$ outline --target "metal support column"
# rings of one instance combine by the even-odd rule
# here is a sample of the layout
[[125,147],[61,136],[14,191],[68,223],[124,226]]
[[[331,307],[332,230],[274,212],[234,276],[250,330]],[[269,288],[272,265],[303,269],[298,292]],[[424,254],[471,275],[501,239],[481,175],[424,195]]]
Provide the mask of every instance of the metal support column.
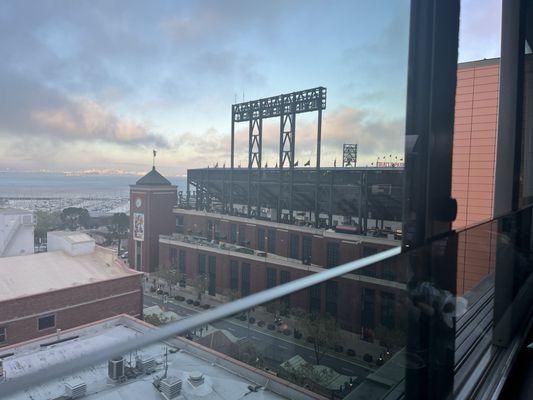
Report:
[[[448,324],[443,321],[437,308],[427,312],[425,304],[436,307],[428,297],[421,300],[418,296],[421,286],[429,284],[437,290],[455,295],[457,277],[457,236],[449,233],[456,214],[456,202],[451,197],[452,155],[459,24],[459,0],[412,0],[410,19],[405,154],[405,183],[403,227],[403,248],[415,249],[424,247],[424,251],[410,251],[411,276],[407,285],[409,298],[407,337],[407,353],[421,356],[420,368],[406,368],[405,397],[409,399],[427,398],[436,399],[451,398],[454,386],[455,320]],[[436,240],[445,235],[445,239]]]

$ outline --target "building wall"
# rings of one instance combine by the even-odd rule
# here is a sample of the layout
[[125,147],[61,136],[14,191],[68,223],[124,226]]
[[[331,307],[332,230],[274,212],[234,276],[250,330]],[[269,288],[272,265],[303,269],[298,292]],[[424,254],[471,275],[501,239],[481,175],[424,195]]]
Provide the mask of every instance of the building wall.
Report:
[[[250,294],[267,289],[267,269],[275,270],[276,281],[275,286],[280,285],[282,271],[290,274],[290,281],[301,278],[314,273],[314,271],[293,268],[277,264],[270,260],[255,260],[244,255],[214,253],[207,248],[193,248],[176,244],[160,243],[160,253],[159,258],[162,265],[173,266],[185,273],[187,286],[199,275],[199,255],[204,255],[206,259],[206,272],[209,276],[209,257],[214,257],[216,261],[216,295],[229,296],[232,289],[230,283],[230,261],[237,262],[238,267],[237,280],[237,290],[240,295],[242,284],[242,268],[245,263],[250,265]],[[396,300],[394,305],[397,325],[401,324],[400,320],[404,309],[404,304],[405,289],[392,285],[386,279],[386,271],[395,271],[396,276],[391,279],[395,282],[404,282],[405,273],[399,274],[398,272],[405,269],[405,265],[392,265],[386,266],[380,263],[370,271],[364,271],[370,277],[365,281],[341,278],[337,279],[337,316],[342,328],[357,332],[361,331],[362,325],[361,315],[363,290],[368,289],[374,290],[374,308],[373,313],[375,323],[373,329],[378,325],[381,317],[381,292],[394,294]],[[290,295],[290,308],[296,308],[310,311],[310,290],[304,290]],[[185,265],[182,269],[171,260],[171,251],[176,253],[179,265],[179,252],[185,252]],[[320,288],[320,310],[326,312],[326,284],[322,284]]]
[[[288,225],[283,228],[272,228],[258,220],[251,220],[245,223],[240,223],[217,217],[211,217],[207,215],[193,215],[181,213],[179,209],[174,211],[177,217],[182,218],[183,224],[177,228],[181,233],[202,236],[212,240],[219,239],[231,243],[237,243],[256,250],[265,250],[272,244],[267,241],[269,228],[275,232],[275,247],[268,252],[284,257],[296,258],[302,260],[304,253],[304,238],[308,238],[311,242],[311,264],[327,267],[327,252],[328,244],[335,243],[339,245],[339,265],[378,252],[394,247],[390,245],[378,243],[362,242],[365,237],[357,236],[347,239],[334,238],[316,234],[311,232],[305,233]],[[291,257],[291,235],[298,244],[297,257]],[[265,236],[264,247],[260,249],[259,242],[259,233],[261,229]],[[232,241],[232,228],[237,240]],[[240,238],[245,239],[242,244]]]
[[[32,339],[53,333],[58,329],[64,330],[117,315],[126,314],[136,317],[142,315],[142,274],[131,276],[64,289],[0,302],[0,327],[6,328],[7,340],[0,343],[0,347]],[[38,331],[38,318],[50,314],[56,314],[55,327]]]
[[458,211],[457,218],[452,225],[455,230],[490,219],[493,215],[494,181],[499,89],[499,59],[491,59],[458,64],[455,115],[452,174],[452,196],[458,201]]
[[[159,259],[158,242],[160,234],[169,234],[175,231],[175,221],[172,215],[172,209],[177,203],[177,188],[174,186],[146,187],[133,185],[130,190],[130,228],[129,249],[128,254],[130,267],[135,268],[135,256],[136,242],[133,238],[133,213],[144,213],[144,239],[142,242],[142,259],[141,263],[143,272],[152,272],[157,270],[159,265]],[[135,203],[137,198],[141,198],[142,203],[138,208]]]
[[[0,256],[4,257],[11,256],[16,256],[24,254],[34,254],[34,233],[33,216],[31,212],[23,211],[21,209],[20,213],[0,213]],[[3,248],[3,243],[7,240],[10,235],[11,230],[16,224],[17,226],[10,240],[6,244],[5,248]],[[21,224],[23,217],[32,219],[30,224]]]

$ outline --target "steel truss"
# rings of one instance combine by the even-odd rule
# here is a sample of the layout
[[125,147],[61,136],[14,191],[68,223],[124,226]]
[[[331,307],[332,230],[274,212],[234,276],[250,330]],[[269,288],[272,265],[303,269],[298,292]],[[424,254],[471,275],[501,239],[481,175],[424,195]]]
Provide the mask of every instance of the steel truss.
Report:
[[[230,169],[234,171],[235,148],[235,123],[244,122],[249,122],[248,170],[247,209],[248,216],[259,215],[261,208],[261,186],[255,183],[261,181],[262,169],[262,133],[263,119],[276,117],[280,117],[279,152],[279,161],[277,219],[281,218],[281,209],[288,209],[291,223],[293,218],[294,180],[296,129],[296,114],[318,111],[316,168],[320,169],[321,124],[322,112],[326,107],[326,88],[322,87],[315,88],[232,105],[231,136],[231,160]],[[224,202],[225,211],[234,214],[234,202],[235,192],[234,177],[232,173],[229,178],[229,187],[224,189],[228,202]],[[315,199],[314,213],[317,217],[319,210],[319,188],[317,175],[317,181],[314,189]],[[204,194],[199,198],[204,202]],[[315,216],[316,224],[319,219]]]

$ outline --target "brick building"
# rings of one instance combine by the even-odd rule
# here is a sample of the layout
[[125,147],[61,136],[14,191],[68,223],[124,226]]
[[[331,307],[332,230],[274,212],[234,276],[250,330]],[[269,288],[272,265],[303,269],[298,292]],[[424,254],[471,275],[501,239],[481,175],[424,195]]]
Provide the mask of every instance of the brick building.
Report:
[[173,185],[153,167],[151,171],[137,181],[135,185],[130,185],[130,230],[131,234],[129,240],[129,265],[139,271],[150,272],[156,271],[159,265],[158,256],[158,235],[163,234],[168,234],[174,231],[175,227],[173,219],[168,217],[172,215],[172,209],[177,202],[177,187]]
[[[495,58],[462,63],[458,65],[455,113],[452,173],[452,195],[458,202],[458,213],[452,228],[459,229],[486,221],[493,217],[494,185],[496,154],[498,108],[499,96],[499,58]],[[494,270],[495,258],[496,235],[492,231],[491,226],[482,226],[460,235],[458,245],[457,292],[464,293],[473,287]]]
[[99,247],[95,247],[89,236],[76,232],[70,232],[55,236],[62,238],[67,245],[64,249],[28,255],[0,258],[0,347],[55,333],[58,329],[64,330],[120,314],[127,314],[138,317],[142,314],[142,274],[126,267],[121,261],[117,260],[115,252]]
[[[248,295],[335,266],[399,245],[397,240],[338,233],[319,229],[176,208],[176,235],[160,235],[159,258],[161,264],[176,268],[180,273],[184,284],[188,284],[201,276],[205,278],[207,291],[210,295],[227,297]],[[379,325],[393,327],[400,324],[401,313],[397,312],[397,308],[403,301],[405,286],[405,268],[388,262],[364,269],[364,274],[352,274],[294,294],[283,300],[287,307],[312,311],[324,311],[337,318],[343,328],[353,331],[372,330]]]

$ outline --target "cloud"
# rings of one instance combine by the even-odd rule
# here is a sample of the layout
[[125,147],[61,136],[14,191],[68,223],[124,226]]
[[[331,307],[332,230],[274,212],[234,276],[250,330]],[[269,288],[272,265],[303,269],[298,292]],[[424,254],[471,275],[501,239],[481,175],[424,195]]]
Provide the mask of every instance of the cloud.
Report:
[[39,136],[43,141],[47,138],[55,138],[69,142],[78,140],[85,141],[101,141],[126,145],[147,145],[161,147],[168,147],[166,139],[159,135],[150,132],[147,126],[128,119],[122,118],[95,101],[87,98],[69,96],[55,89],[48,87],[43,84],[24,77],[19,74],[2,71],[0,75],[0,91],[3,95],[0,99],[0,131],[2,135]]

